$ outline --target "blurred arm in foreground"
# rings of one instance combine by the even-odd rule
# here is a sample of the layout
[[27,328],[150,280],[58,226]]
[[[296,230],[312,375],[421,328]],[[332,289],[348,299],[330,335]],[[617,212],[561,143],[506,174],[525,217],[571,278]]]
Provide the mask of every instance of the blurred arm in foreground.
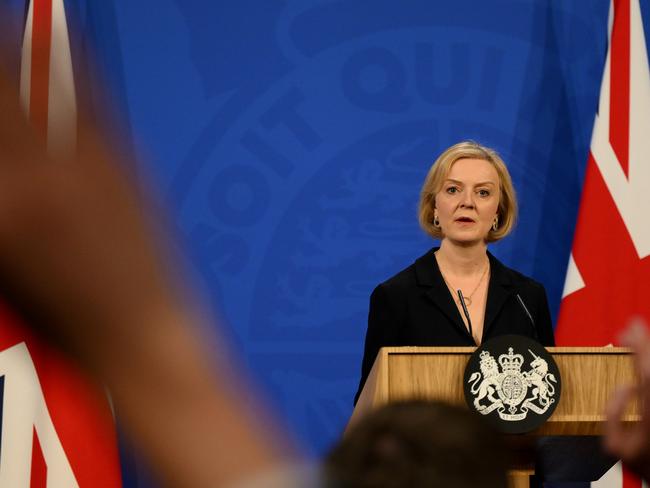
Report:
[[[639,475],[646,480],[650,480],[650,336],[644,324],[639,321],[635,321],[622,333],[621,344],[631,348],[635,354],[635,362],[639,383],[633,386],[621,387],[611,399],[607,411],[607,423],[605,441],[606,448],[613,454],[617,456]],[[639,397],[642,421],[627,427],[621,420],[626,407],[636,393]]]
[[190,304],[186,290],[179,289],[173,267],[169,265],[170,247],[149,203],[124,170],[123,160],[88,120],[80,120],[77,157],[53,161],[27,122],[18,103],[18,91],[0,67],[0,296],[19,314],[81,364],[95,378],[108,386],[122,423],[166,486],[224,486],[290,463],[288,442],[271,429],[261,414],[249,415],[238,379],[222,372],[230,368],[223,357],[212,362],[198,328],[199,316]]

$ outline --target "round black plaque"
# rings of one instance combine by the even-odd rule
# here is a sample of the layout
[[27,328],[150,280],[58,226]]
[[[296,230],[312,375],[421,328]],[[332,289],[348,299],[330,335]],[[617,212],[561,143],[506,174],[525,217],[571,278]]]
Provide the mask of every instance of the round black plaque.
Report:
[[464,372],[464,388],[466,401],[470,409],[485,417],[501,431],[507,433],[524,433],[532,431],[543,424],[552,414],[559,402],[561,391],[561,380],[559,370],[553,358],[540,343],[523,336],[513,335],[503,335],[482,344],[471,356]]

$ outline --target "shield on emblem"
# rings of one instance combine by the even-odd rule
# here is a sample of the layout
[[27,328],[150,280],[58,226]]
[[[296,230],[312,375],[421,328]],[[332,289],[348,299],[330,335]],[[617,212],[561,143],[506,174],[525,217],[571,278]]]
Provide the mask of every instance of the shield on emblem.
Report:
[[520,375],[511,374],[507,374],[503,379],[499,392],[499,396],[506,405],[513,406],[519,405],[526,395],[527,391],[527,387]]

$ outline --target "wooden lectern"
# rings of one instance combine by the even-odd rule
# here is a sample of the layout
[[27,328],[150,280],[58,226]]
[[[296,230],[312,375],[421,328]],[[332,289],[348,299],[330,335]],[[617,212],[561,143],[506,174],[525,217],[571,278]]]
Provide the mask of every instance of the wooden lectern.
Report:
[[[550,451],[566,451],[571,470],[581,462],[575,457],[582,447],[587,462],[593,464],[580,474],[558,474],[545,478],[550,481],[593,481],[589,479],[575,479],[585,477],[600,477],[616,460],[605,458],[599,462],[589,451],[598,449],[598,437],[604,433],[605,407],[611,394],[619,387],[636,381],[632,355],[627,348],[609,347],[548,347],[561,372],[562,390],[559,404],[547,422],[536,430],[523,436],[515,436],[517,445],[525,446],[538,445],[537,449],[522,448],[513,458],[509,475],[512,487],[529,487],[529,478],[540,465],[540,459],[535,457],[541,441]],[[475,347],[385,347],[380,350],[349,422],[348,428],[369,410],[390,402],[409,399],[421,399],[440,400],[464,406],[463,378],[465,367]],[[636,400],[625,414],[624,422],[635,422],[639,420],[639,407]],[[552,466],[559,463],[557,457],[545,463]],[[584,449],[586,439],[588,448]]]

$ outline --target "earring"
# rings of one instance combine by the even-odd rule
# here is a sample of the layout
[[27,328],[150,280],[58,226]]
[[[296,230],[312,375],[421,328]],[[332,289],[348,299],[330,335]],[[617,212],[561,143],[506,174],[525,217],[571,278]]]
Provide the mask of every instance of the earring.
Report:
[[438,216],[436,215],[434,216],[433,225],[436,227],[440,227],[440,222],[439,224]]
[[493,231],[497,231],[498,229],[498,216],[496,216],[494,220],[492,225],[492,229]]

